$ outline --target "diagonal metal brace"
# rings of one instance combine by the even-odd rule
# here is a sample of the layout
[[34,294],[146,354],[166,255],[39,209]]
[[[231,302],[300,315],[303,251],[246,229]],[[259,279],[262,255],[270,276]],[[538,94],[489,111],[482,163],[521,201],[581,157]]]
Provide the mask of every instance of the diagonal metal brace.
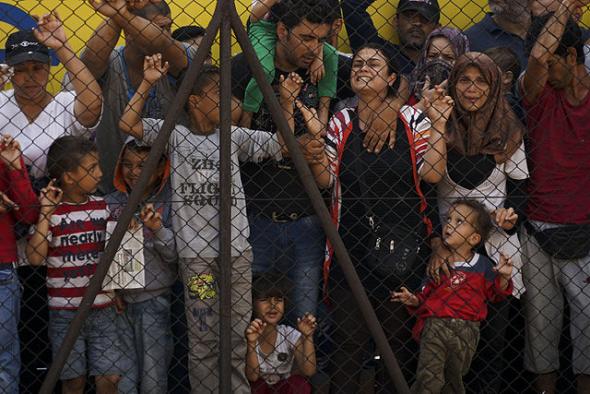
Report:
[[385,365],[398,393],[409,394],[410,390],[378,319],[355,269],[345,246],[333,222],[312,174],[296,139],[292,133],[272,88],[266,79],[262,67],[259,62],[238,14],[233,1],[231,1],[233,6],[231,10],[231,25],[261,91],[275,123],[285,142],[303,185],[321,222],[327,237],[333,246],[342,270],[363,315],[365,321],[381,355],[384,359]]
[[101,289],[104,278],[115,255],[132,218],[142,199],[151,175],[156,169],[160,158],[166,148],[170,134],[174,128],[179,115],[200,72],[211,48],[220,25],[221,15],[218,4],[206,33],[189,68],[163,124],[158,136],[153,144],[137,184],[134,188],[113,232],[110,240],[100,258],[96,271],[91,280],[76,315],[71,323],[61,346],[54,358],[40,390],[40,394],[52,394],[59,377],[60,373],[91,310],[95,297]]

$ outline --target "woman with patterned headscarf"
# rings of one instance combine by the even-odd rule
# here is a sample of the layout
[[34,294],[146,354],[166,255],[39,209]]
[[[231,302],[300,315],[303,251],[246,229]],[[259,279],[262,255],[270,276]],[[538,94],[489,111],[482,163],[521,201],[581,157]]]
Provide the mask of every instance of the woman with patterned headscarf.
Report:
[[426,76],[428,76],[432,86],[439,84],[446,80],[457,58],[465,53],[469,51],[469,42],[467,38],[461,31],[454,28],[446,27],[443,27],[433,30],[426,40],[422,55],[410,77],[410,87],[411,97],[419,100]]
[[[457,58],[448,80],[449,94],[456,103],[447,126],[448,159],[446,174],[437,186],[440,217],[444,221],[451,204],[456,200],[462,198],[476,199],[486,206],[496,225],[489,238],[478,252],[486,255],[497,263],[502,253],[512,258],[515,269],[513,274],[514,294],[517,298],[524,292],[520,270],[521,265],[520,244],[516,234],[518,213],[524,205],[524,184],[529,176],[523,143],[524,127],[513,111],[504,94],[500,69],[486,54],[475,52],[469,52]],[[490,314],[482,331],[481,352],[474,364],[477,369],[477,359],[486,360],[480,364],[478,378],[495,392],[499,390],[503,365],[502,354],[506,344],[505,332],[508,325],[509,303],[505,301],[490,307]]]

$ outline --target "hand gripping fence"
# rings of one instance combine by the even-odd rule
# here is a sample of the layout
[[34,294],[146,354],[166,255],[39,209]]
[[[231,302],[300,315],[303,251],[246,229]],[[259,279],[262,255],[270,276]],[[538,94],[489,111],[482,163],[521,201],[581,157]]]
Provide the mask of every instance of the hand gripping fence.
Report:
[[147,186],[150,176],[155,170],[186,99],[201,70],[218,31],[220,31],[221,86],[220,169],[220,275],[219,286],[220,308],[220,357],[219,361],[220,393],[231,393],[231,266],[231,164],[230,160],[231,146],[231,31],[233,31],[262,93],[274,121],[277,125],[306,191],[321,222],[326,235],[332,244],[338,261],[386,367],[398,393],[409,394],[410,390],[398,363],[341,238],[332,220],[309,168],[294,136],[289,130],[288,123],[270,85],[266,80],[264,73],[237,12],[234,0],[219,0],[209,26],[174,100],[137,182],[122,213],[110,240],[103,253],[76,315],[69,328],[62,344],[51,365],[40,391],[41,394],[52,394],[60,373],[90,311],[94,300],[101,287],[105,276]]

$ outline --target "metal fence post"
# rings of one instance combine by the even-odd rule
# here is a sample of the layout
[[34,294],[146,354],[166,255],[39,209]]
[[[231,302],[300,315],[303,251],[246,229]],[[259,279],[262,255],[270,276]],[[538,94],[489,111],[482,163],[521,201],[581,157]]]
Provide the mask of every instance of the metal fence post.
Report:
[[234,5],[228,0],[221,0],[218,4],[222,16],[220,32],[220,68],[221,77],[220,100],[221,121],[220,130],[220,214],[219,218],[220,240],[219,265],[220,278],[219,285],[219,311],[220,317],[219,364],[220,394],[230,394],[232,387],[231,383],[232,367],[231,363],[232,347],[232,324],[231,320],[232,310],[232,286],[231,225],[231,217],[232,201],[231,194],[232,186],[231,151],[232,147],[231,138],[231,34],[230,8]]
[[221,18],[218,6],[203,40],[176,96],[170,111],[167,115],[157,138],[154,143],[136,186],[129,197],[128,204],[124,209],[114,230],[111,239],[100,258],[96,271],[91,280],[76,315],[69,327],[63,342],[51,365],[40,390],[40,394],[51,394],[68,357],[84,323],[90,312],[96,295],[101,289],[104,278],[134,214],[136,209],[143,197],[143,193],[149,181],[151,175],[156,169],[162,154],[167,146],[167,142],[182,108],[209,52],[217,32]]
[[271,114],[287,146],[292,159],[306,191],[321,222],[327,237],[334,247],[337,256],[347,281],[358,304],[368,327],[384,360],[386,368],[398,392],[404,394],[409,394],[409,388],[379,321],[349,256],[346,248],[333,222],[297,141],[289,128],[288,124],[272,88],[265,78],[263,69],[259,62],[232,0],[231,18],[232,26],[238,41],[251,69],[253,76],[256,80]]

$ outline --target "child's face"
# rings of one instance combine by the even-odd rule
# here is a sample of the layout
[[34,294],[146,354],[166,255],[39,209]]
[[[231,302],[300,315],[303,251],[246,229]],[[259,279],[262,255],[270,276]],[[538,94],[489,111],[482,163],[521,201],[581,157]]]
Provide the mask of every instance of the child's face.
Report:
[[[133,189],[136,185],[144,165],[149,155],[149,150],[140,150],[126,149],[121,162],[121,170],[124,181],[129,188]],[[159,167],[158,170],[150,176],[149,187],[152,187],[161,174],[161,170]]]
[[476,212],[468,206],[462,205],[456,205],[451,208],[449,212],[447,222],[444,228],[443,235],[443,239],[446,245],[453,249],[458,249],[465,246],[474,247],[479,243],[480,237],[473,224],[476,219]]
[[[220,84],[219,77],[215,76],[211,80],[205,87],[200,95],[194,96],[196,105],[190,107],[190,111],[194,111],[195,114],[199,114],[207,119],[212,124],[216,127],[218,127],[220,123]],[[231,104],[231,114],[232,124],[238,124],[242,114],[240,101],[232,95]]]
[[203,89],[202,93],[198,97],[198,104],[195,110],[199,112],[211,123],[217,127],[220,123],[220,84],[219,77],[215,75]]
[[272,297],[263,298],[255,300],[254,305],[254,310],[256,317],[261,319],[268,324],[275,325],[281,321],[284,314],[284,297],[278,297],[274,296]]
[[83,157],[78,168],[74,171],[69,172],[65,174],[68,180],[66,184],[71,186],[76,190],[82,194],[93,194],[97,190],[99,182],[100,182],[103,174],[100,168],[98,158],[98,152],[92,152]]

